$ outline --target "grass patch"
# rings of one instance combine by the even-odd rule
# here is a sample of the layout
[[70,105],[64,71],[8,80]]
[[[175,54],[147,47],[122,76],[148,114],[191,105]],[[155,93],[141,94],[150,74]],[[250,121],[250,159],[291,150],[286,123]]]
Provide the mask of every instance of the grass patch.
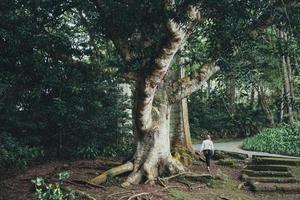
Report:
[[238,184],[239,186],[240,182],[233,180],[229,179],[224,181],[222,180],[211,180],[210,184],[208,186],[212,189],[208,191],[201,194],[201,198],[206,199],[227,199],[225,198],[232,199],[249,200],[253,199],[250,195],[246,193],[242,190],[238,189]]
[[266,152],[285,155],[296,156],[300,156],[300,123],[296,123],[291,125],[282,124],[277,127],[273,128],[269,128],[265,129],[258,134],[250,138],[245,139],[242,144],[242,148],[246,150],[258,151],[262,152]]
[[176,200],[196,200],[196,198],[195,198],[188,193],[186,192],[175,189],[170,189],[172,190],[168,190],[170,191],[168,192],[170,196],[171,196]]
[[250,194],[245,193],[245,191],[238,189],[238,184],[239,186],[240,182],[233,180],[229,179],[224,181],[224,180],[211,179],[207,184],[208,188],[201,192],[201,195],[193,196],[192,193],[179,190],[180,189],[171,189],[167,192],[173,199],[178,200],[199,200],[216,199],[220,199],[225,198],[232,199],[249,200],[253,199]]

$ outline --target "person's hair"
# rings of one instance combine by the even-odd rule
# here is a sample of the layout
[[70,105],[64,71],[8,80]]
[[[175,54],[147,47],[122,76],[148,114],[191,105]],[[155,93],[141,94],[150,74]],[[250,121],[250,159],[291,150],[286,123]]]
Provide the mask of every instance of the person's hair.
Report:
[[211,139],[210,135],[208,134],[206,134],[205,137],[205,139]]

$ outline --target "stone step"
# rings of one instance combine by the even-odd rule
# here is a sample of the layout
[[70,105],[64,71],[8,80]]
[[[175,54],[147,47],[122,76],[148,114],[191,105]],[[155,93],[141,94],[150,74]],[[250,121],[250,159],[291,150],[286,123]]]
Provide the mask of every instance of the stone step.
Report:
[[249,183],[252,190],[256,192],[277,192],[294,193],[300,193],[300,184],[294,184],[284,183],[286,184],[280,183],[263,183],[255,182],[251,182]]
[[273,158],[288,159],[299,159],[296,157],[291,157],[277,156],[273,156],[259,155],[252,155],[252,157],[253,159],[258,158]]
[[247,165],[244,169],[248,170],[263,171],[278,171],[287,172],[289,171],[289,167],[288,166],[280,165],[257,165],[253,164],[251,165]]
[[294,176],[290,173],[292,172],[286,171],[257,171],[244,169],[244,170],[241,171],[241,173],[247,175],[251,177],[292,177]]
[[212,158],[216,160],[223,159],[231,158],[236,159],[243,160],[247,158],[248,158],[248,154],[233,152],[220,150],[216,150],[215,149],[214,154]]
[[243,180],[247,182],[252,182],[269,183],[298,183],[299,181],[294,177],[251,177],[247,175],[243,174],[242,177]]
[[289,158],[285,158],[267,157],[254,157],[256,158],[252,159],[252,163],[259,165],[281,165],[296,166],[300,166],[300,159]]

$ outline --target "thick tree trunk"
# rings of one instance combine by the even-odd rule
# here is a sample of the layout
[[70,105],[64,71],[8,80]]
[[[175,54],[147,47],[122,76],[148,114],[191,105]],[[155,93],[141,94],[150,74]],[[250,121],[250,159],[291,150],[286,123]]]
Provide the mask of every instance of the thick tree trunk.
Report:
[[[188,110],[187,99],[185,98],[173,104],[172,105],[171,113],[170,118],[170,131],[171,145],[172,153],[177,160],[179,160],[186,166],[192,163],[194,151],[191,140],[189,123],[188,114]],[[179,79],[184,78],[185,74],[185,72],[184,68],[180,68],[177,72],[173,72],[176,79]]]
[[282,66],[283,72],[284,86],[285,96],[286,110],[287,118],[289,123],[293,123],[294,122],[293,113],[292,103],[291,88],[291,82],[289,78],[290,78],[289,74],[287,61],[286,56],[282,56]]
[[258,86],[257,90],[259,98],[259,103],[266,116],[266,117],[269,122],[270,126],[274,126],[275,122],[274,123],[274,118],[272,112],[269,107],[267,102],[265,93],[262,86]]
[[254,107],[255,93],[255,88],[253,85],[251,88],[250,104],[250,107],[253,111]]
[[285,100],[284,96],[285,94],[284,92],[284,88],[282,87],[280,99],[280,106],[279,110],[280,108],[279,113],[279,120],[277,120],[281,123],[283,122],[284,116],[284,98]]
[[165,172],[174,173],[184,171],[183,165],[177,160],[172,157],[171,152],[169,131],[170,113],[171,108],[167,94],[167,87],[169,87],[165,78],[166,78],[169,67],[174,56],[180,47],[185,37],[185,32],[180,31],[178,25],[172,21],[169,21],[166,27],[169,32],[168,37],[164,40],[156,58],[146,63],[142,68],[136,82],[136,99],[135,116],[136,138],[137,147],[134,159],[134,166],[132,172],[122,186],[127,186],[131,184],[138,184],[144,179],[152,184],[160,174]]
[[136,138],[137,142],[137,149],[136,153],[134,157],[134,166],[133,171],[130,175],[127,180],[123,185],[124,186],[131,184],[137,184],[144,180],[154,183],[154,182],[158,176],[166,172],[173,174],[181,172],[185,170],[184,166],[177,160],[171,156],[171,152],[170,137],[169,133],[170,123],[170,117],[171,107],[169,104],[166,90],[164,86],[159,88],[155,95],[153,105],[153,112],[148,112],[148,119],[153,118],[152,122],[153,126],[149,126],[149,128],[142,130],[140,129],[138,133]]
[[283,76],[284,91],[285,95],[284,94],[285,100],[285,104],[287,120],[289,123],[293,123],[294,122],[293,103],[293,90],[292,77],[292,73],[289,55],[287,55],[287,44],[288,40],[287,33],[281,30],[280,32],[279,30],[279,35],[281,39],[282,49],[282,56],[281,60]]
[[209,99],[210,98],[211,88],[211,82],[209,79],[207,82],[207,88],[206,99]]
[[187,148],[190,152],[194,152],[191,139],[190,130],[188,114],[188,105],[187,100],[186,98],[181,101],[182,113],[183,129],[184,141],[183,143],[186,149]]

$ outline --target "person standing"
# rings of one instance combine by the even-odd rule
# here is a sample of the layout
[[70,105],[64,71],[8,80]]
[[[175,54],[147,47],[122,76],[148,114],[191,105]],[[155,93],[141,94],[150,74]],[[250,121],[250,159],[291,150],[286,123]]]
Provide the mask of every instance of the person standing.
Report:
[[208,172],[210,172],[210,162],[211,158],[214,153],[214,146],[212,141],[210,135],[206,135],[205,138],[205,140],[203,140],[200,151],[200,153],[203,152],[204,156],[205,156],[207,168]]

